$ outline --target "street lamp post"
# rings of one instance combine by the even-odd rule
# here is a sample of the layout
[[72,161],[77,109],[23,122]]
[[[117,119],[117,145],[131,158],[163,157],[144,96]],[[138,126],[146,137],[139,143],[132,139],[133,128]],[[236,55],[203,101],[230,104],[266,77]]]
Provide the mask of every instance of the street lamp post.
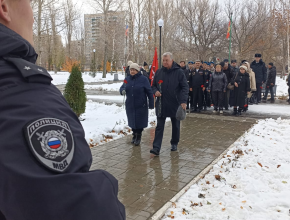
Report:
[[161,52],[161,48],[162,34],[162,28],[164,25],[164,21],[161,19],[160,18],[157,22],[157,23],[160,28],[160,39],[159,54],[159,61],[160,69],[162,67]]

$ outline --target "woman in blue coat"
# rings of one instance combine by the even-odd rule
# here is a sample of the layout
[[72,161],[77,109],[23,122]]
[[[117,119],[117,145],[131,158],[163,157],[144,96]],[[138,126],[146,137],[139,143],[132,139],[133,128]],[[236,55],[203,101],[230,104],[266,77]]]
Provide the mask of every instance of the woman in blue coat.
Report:
[[128,125],[132,128],[133,132],[133,138],[131,143],[133,143],[137,146],[139,146],[141,142],[141,138],[143,130],[148,126],[148,98],[149,100],[149,109],[154,109],[154,102],[153,93],[151,87],[147,78],[141,74],[139,65],[135,63],[130,65],[130,75],[126,77],[123,84],[120,89],[120,95],[126,95],[127,99],[126,100],[126,112],[128,120]]

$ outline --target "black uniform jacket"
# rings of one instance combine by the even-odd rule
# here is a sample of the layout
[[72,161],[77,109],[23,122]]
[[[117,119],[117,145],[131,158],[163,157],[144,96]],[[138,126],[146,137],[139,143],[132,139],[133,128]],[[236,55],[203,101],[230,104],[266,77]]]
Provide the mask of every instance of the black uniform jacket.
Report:
[[37,54],[30,44],[15,32],[0,24],[0,164],[0,220],[50,220],[54,219],[65,220],[105,220],[125,220],[125,207],[117,200],[118,184],[116,179],[106,171],[100,170],[89,172],[92,161],[91,151],[84,137],[84,132],[78,118],[67,103],[61,93],[51,82],[52,78],[45,69],[35,65]]

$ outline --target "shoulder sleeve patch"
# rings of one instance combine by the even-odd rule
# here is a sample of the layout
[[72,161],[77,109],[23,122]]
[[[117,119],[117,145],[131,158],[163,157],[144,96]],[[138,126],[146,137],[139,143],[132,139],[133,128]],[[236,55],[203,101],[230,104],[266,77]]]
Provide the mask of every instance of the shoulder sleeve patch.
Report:
[[68,123],[59,119],[51,118],[43,118],[31,122],[26,125],[23,129],[28,145],[32,153],[41,164],[48,169],[59,173],[63,173],[68,168],[71,163],[73,159],[75,147],[74,146],[74,141],[72,132]]

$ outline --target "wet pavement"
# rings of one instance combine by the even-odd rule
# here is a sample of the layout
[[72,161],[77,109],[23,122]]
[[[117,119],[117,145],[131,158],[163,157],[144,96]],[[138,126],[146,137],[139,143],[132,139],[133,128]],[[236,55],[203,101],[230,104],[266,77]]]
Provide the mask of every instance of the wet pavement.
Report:
[[118,179],[119,183],[119,198],[126,208],[127,219],[143,220],[148,219],[204,169],[256,122],[256,119],[229,117],[212,115],[194,114],[190,114],[187,118],[181,125],[181,140],[178,147],[178,152],[170,152],[171,126],[170,121],[166,125],[162,148],[159,157],[150,158],[150,151],[154,137],[155,128],[146,129],[143,133],[142,142],[140,147],[136,147],[130,144],[132,136],[131,135],[92,149],[93,161],[92,170],[99,169],[103,169],[108,171]]

